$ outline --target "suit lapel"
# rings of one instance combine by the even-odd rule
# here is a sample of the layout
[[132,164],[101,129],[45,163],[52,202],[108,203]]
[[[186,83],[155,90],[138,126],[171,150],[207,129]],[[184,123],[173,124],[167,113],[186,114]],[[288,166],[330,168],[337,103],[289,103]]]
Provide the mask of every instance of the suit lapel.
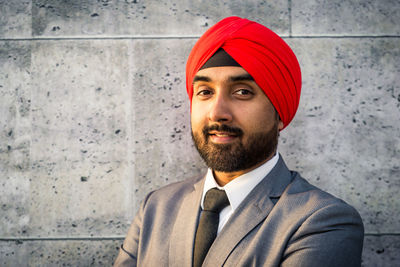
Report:
[[176,218],[171,218],[171,220],[176,220],[171,235],[169,254],[169,266],[192,266],[193,256],[193,248],[196,229],[197,225],[204,179],[200,179],[200,181],[196,182],[193,187],[193,191],[186,195],[183,199],[178,213]]
[[291,181],[291,175],[281,157],[280,157],[279,161],[271,171],[252,191],[239,206],[232,215],[214,242],[210,249],[208,254],[205,259],[203,266],[223,266],[227,258],[240,241],[253,229],[266,218],[274,206],[274,204],[270,199],[279,197]]

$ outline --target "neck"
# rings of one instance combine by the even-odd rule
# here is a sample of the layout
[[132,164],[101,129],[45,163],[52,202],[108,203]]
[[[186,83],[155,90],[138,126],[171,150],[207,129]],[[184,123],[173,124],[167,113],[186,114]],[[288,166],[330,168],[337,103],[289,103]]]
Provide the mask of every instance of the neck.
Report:
[[213,173],[215,181],[217,182],[219,186],[224,186],[228,183],[240,176],[253,170],[257,168],[265,163],[271,159],[275,154],[276,153],[271,153],[273,154],[263,161],[247,169],[233,172],[222,172],[213,170]]

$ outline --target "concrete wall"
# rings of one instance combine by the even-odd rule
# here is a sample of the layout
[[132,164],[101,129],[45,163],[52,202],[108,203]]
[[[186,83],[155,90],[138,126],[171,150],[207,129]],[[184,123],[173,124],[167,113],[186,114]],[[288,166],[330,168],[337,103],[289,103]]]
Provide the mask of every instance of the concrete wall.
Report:
[[54,0],[10,1],[0,0],[0,266],[50,266],[57,265],[92,266],[111,265],[140,200],[150,191],[163,185],[203,172],[204,167],[192,146],[189,131],[189,107],[184,84],[185,61],[194,42],[207,28],[225,16],[236,15],[250,18],[266,25],[285,38],[298,56],[303,72],[303,92],[297,116],[290,126],[282,133],[279,150],[291,168],[299,171],[313,183],[347,201],[358,209],[364,220],[366,232],[362,266],[393,266],[400,262],[400,82],[400,2],[396,0],[374,0],[240,1],[134,0],[117,1],[107,0],[62,1]]

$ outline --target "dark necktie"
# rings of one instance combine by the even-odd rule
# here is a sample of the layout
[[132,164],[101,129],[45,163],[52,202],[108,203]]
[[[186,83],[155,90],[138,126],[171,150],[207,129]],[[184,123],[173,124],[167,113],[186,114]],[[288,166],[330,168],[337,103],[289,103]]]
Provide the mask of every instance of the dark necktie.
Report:
[[194,267],[200,267],[202,264],[206,256],[209,249],[217,235],[218,226],[219,222],[219,214],[222,209],[229,205],[229,201],[225,192],[216,188],[211,188],[213,189],[208,190],[205,196],[203,206],[204,206],[196,233],[194,251]]

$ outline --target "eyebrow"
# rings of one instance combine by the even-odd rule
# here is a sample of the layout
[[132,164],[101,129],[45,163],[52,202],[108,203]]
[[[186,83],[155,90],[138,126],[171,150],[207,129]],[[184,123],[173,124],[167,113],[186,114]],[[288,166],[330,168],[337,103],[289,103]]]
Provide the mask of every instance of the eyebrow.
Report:
[[206,76],[200,76],[196,75],[193,80],[192,84],[193,84],[200,81],[207,82],[211,82],[211,78],[210,78]]
[[[242,75],[234,76],[230,76],[228,79],[229,82],[248,81],[254,81],[254,78],[249,74],[244,74]],[[193,83],[191,84],[195,84],[195,83],[200,81],[207,82],[211,82],[212,80],[212,79],[206,76],[202,76],[196,75],[193,80]]]
[[232,76],[228,78],[228,81],[232,82],[245,81],[254,81],[254,78],[249,74],[245,74],[237,76]]

